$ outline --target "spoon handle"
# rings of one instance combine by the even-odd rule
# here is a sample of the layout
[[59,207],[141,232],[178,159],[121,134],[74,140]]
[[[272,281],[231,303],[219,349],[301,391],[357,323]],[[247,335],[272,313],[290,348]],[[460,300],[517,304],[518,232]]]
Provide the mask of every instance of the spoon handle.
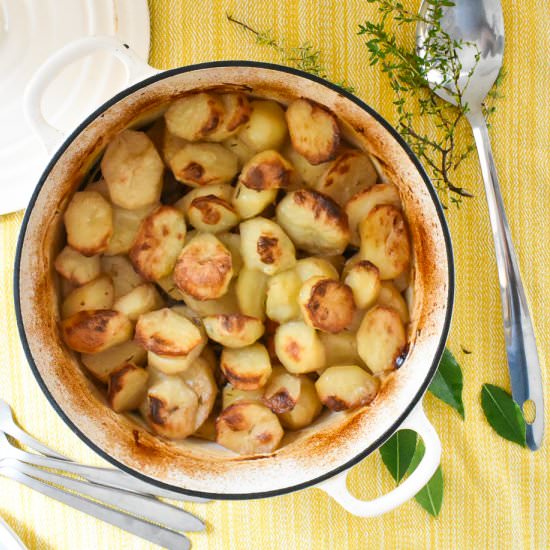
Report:
[[530,449],[535,450],[541,446],[544,430],[544,409],[542,380],[533,326],[519,270],[516,256],[505,211],[491,148],[486,122],[480,109],[470,111],[467,116],[472,128],[478,152],[486,193],[490,218],[496,251],[496,256],[500,286],[506,346],[513,398],[521,408],[526,400],[531,400],[535,407],[535,417],[533,422],[526,425],[526,440]]

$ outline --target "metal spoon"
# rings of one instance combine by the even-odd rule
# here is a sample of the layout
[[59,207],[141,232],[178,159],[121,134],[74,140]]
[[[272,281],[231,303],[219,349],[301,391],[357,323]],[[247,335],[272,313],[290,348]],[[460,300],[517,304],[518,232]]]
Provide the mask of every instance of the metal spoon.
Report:
[[[500,0],[454,0],[454,5],[442,7],[441,27],[452,39],[465,44],[461,49],[456,50],[461,66],[461,74],[457,84],[450,83],[449,75],[441,74],[437,61],[430,59],[427,44],[438,38],[429,35],[430,23],[419,22],[417,26],[417,53],[431,69],[427,76],[430,85],[440,97],[456,105],[454,98],[457,90],[463,91],[462,103],[468,106],[467,118],[471,124],[478,152],[484,182],[496,252],[501,295],[506,346],[513,398],[521,408],[528,399],[534,404],[535,414],[533,423],[527,423],[526,438],[529,449],[536,450],[541,446],[544,430],[544,409],[542,380],[533,327],[505,212],[491,149],[486,122],[482,112],[482,103],[496,80],[502,64],[504,45],[504,24]],[[433,7],[429,2],[424,0],[420,9],[420,15],[426,18]]]

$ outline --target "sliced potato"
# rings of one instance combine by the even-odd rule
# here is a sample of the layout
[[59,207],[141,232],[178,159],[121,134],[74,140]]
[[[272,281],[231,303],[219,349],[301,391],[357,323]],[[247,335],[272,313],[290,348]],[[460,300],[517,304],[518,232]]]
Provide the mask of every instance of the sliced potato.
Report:
[[287,107],[286,116],[290,138],[293,148],[313,165],[318,165],[334,158],[340,142],[340,132],[336,118],[332,113],[325,108],[309,100],[301,98],[294,101]]
[[161,308],[164,304],[162,299],[154,285],[150,284],[143,284],[133,289],[127,294],[117,299],[113,305],[113,309],[124,314],[132,321],[137,321],[139,316],[150,311]]
[[212,184],[192,189],[176,202],[173,206],[182,212],[188,220],[188,213],[190,205],[195,199],[211,195],[229,202],[230,198],[231,199],[233,192],[232,186],[228,184]]
[[246,266],[250,269],[257,269],[269,276],[293,267],[296,262],[294,245],[282,229],[274,222],[265,218],[258,217],[240,223],[241,245],[241,255]]
[[156,205],[150,205],[134,210],[128,210],[117,207],[113,207],[113,231],[107,247],[104,253],[108,255],[127,254],[130,250],[135,240],[142,222],[156,207]]
[[323,345],[319,337],[313,328],[301,321],[292,321],[281,325],[277,329],[275,335],[275,351],[280,361],[290,372],[295,374],[312,372],[325,367],[325,353]]
[[202,317],[219,314],[231,314],[239,312],[239,306],[235,290],[236,286],[230,283],[228,290],[224,295],[217,299],[207,300],[198,300],[185,293],[182,293],[183,299],[187,305]]
[[405,351],[407,346],[406,331],[398,312],[393,309],[382,306],[376,306],[366,313],[357,333],[357,342],[359,354],[367,366],[374,373],[378,373],[396,368],[396,362]]
[[241,93],[229,93],[218,96],[221,102],[224,110],[222,122],[217,128],[206,136],[206,140],[219,142],[226,140],[238,131],[243,125],[249,121],[251,113],[251,108],[247,96]]
[[157,371],[167,375],[176,375],[181,373],[190,367],[199,356],[200,347],[185,355],[174,356],[157,354],[151,351],[147,351],[147,363],[149,367],[153,367]]
[[243,267],[238,276],[235,287],[236,294],[240,311],[244,314],[258,318],[263,321],[265,319],[266,297],[268,277],[261,271],[254,269],[250,269]]
[[213,409],[217,394],[217,386],[211,369],[206,360],[199,357],[194,361],[192,365],[179,375],[184,381],[196,394],[198,398],[198,407],[196,416],[195,431],[206,421]]
[[410,319],[407,304],[402,295],[393,283],[389,281],[382,281],[380,291],[377,301],[379,305],[391,308],[398,312],[402,322],[406,325]]
[[232,233],[220,233],[216,235],[216,236],[229,251],[232,257],[233,272],[233,276],[236,277],[239,273],[244,264],[240,251],[241,243],[241,239],[240,234]]
[[368,373],[363,369],[356,365],[346,365],[344,366],[332,366],[325,370],[315,384],[317,392],[322,403],[330,409],[334,411],[339,411],[356,408],[369,404],[377,396],[379,385],[379,380]]
[[73,290],[64,300],[61,307],[61,317],[64,319],[73,315],[81,311],[111,309],[113,305],[114,297],[114,288],[110,276],[103,275]]
[[314,383],[306,376],[300,376],[300,390],[298,399],[294,407],[290,410],[278,415],[281,424],[286,428],[292,430],[296,430],[301,429],[311,424],[319,415],[322,409],[322,404],[316,391]]
[[107,249],[109,241],[113,232],[113,220],[112,207],[99,193],[91,191],[76,192],[68,205],[64,215],[64,221],[67,234],[67,243],[75,250],[86,256],[92,256],[100,253]]
[[252,390],[244,390],[233,387],[231,384],[227,384],[223,387],[222,394],[222,409],[225,409],[234,403],[241,401],[251,401],[261,403],[263,398],[264,390],[263,388],[259,388]]
[[187,212],[189,223],[198,230],[206,232],[217,233],[230,230],[239,223],[240,218],[232,204],[225,200],[214,195],[207,195],[193,199]]
[[252,390],[264,386],[270,376],[272,368],[268,353],[265,347],[262,344],[256,343],[249,346],[236,349],[224,348],[221,355],[220,362],[220,367],[224,375],[234,388],[246,390]]
[[334,279],[321,277],[311,277],[301,287],[298,300],[303,318],[307,324],[324,332],[337,333],[347,328],[351,323],[356,309],[352,291],[350,287]]
[[283,430],[276,415],[263,405],[255,402],[240,401],[231,405],[221,413],[216,422],[217,443],[237,453],[244,455],[271,453],[277,448],[284,434]]
[[130,210],[152,205],[159,202],[162,188],[162,177],[164,170],[164,164],[153,144],[145,133],[132,130],[124,130],[110,141],[101,162],[101,170],[108,186],[111,200],[116,206]]
[[300,178],[307,187],[315,189],[318,182],[330,165],[330,162],[322,163],[315,165],[311,164],[307,159],[294,150],[290,143],[283,148],[283,155],[291,162]]
[[408,232],[403,216],[397,208],[387,205],[382,205],[374,208],[367,217],[360,223],[359,228],[361,243],[360,253],[361,259],[370,261],[378,267],[381,280],[393,279],[409,268],[411,253]]
[[252,110],[248,123],[244,124],[238,134],[239,139],[256,152],[263,151],[269,149],[279,149],[283,144],[287,135],[287,125],[285,119],[285,114],[281,106],[274,101],[266,100],[255,100],[249,103]]
[[244,165],[249,159],[253,157],[256,151],[244,143],[236,134],[232,136],[223,142],[224,147],[234,154],[238,159],[239,166]]
[[203,233],[198,235],[185,245],[178,257],[173,276],[175,283],[182,292],[198,300],[206,300],[219,298],[227,292],[233,273],[232,256],[228,249],[213,235],[208,233]]
[[357,335],[352,332],[345,331],[335,334],[320,332],[319,337],[325,349],[326,363],[327,367],[338,365],[357,364],[362,365],[363,363],[358,353],[357,344]]
[[298,296],[302,283],[300,278],[294,269],[281,272],[271,277],[268,282],[267,287],[266,313],[269,318],[280,323],[283,323],[295,319],[300,318],[300,308],[298,304]]
[[76,351],[89,354],[98,353],[132,338],[133,326],[130,320],[122,313],[112,310],[92,310],[88,311],[81,311],[61,321],[61,332],[64,340],[69,347]]
[[65,246],[61,252],[56,257],[54,266],[57,272],[63,277],[74,285],[79,286],[89,282],[98,277],[101,271],[100,256],[85,256],[69,246]]
[[107,399],[109,404],[114,411],[118,413],[130,411],[137,409],[147,394],[147,382],[149,375],[147,371],[132,363],[126,363],[112,372],[109,376],[107,395]]
[[277,194],[277,189],[256,190],[248,188],[241,181],[236,186],[232,200],[233,205],[241,218],[248,219],[258,215],[264,211],[267,207],[275,201]]
[[175,283],[173,278],[173,274],[170,274],[154,282],[168,295],[168,296],[174,300],[180,301],[184,301],[184,296]]
[[276,366],[273,371],[266,385],[263,398],[264,404],[270,408],[274,413],[279,414],[292,410],[295,406],[300,396],[301,384],[301,377],[289,373],[284,367]]
[[331,278],[337,280],[339,279],[338,271],[336,269],[327,259],[316,257],[306,257],[308,258],[303,258],[297,261],[295,268],[296,272],[300,278],[301,282],[303,283],[312,277],[318,277]]
[[264,326],[261,320],[257,318],[238,313],[232,314],[221,314],[204,317],[203,320],[206,332],[211,339],[229,348],[239,348],[251,345],[263,335],[264,331]]
[[293,173],[293,166],[275,150],[264,150],[253,157],[245,164],[239,176],[239,180],[246,188],[261,191],[272,189],[285,189],[289,187]]
[[134,288],[146,282],[135,270],[131,262],[126,256],[118,255],[114,256],[103,256],[101,259],[101,268],[104,273],[110,276],[114,286],[114,296],[116,300],[119,297],[127,294]]
[[186,226],[182,213],[174,207],[168,206],[160,206],[143,220],[129,254],[131,260],[135,268],[146,280],[155,281],[170,274],[173,270],[177,258],[183,247],[186,233]]
[[363,309],[368,309],[375,303],[380,293],[381,285],[379,271],[375,265],[366,260],[359,260],[348,269],[344,279],[345,284],[350,287],[353,293],[354,300],[358,308]]
[[315,254],[333,255],[342,253],[349,242],[349,229],[346,215],[340,207],[330,198],[315,191],[304,189],[288,193],[279,203],[277,207],[277,221],[295,243],[297,247],[305,250],[310,253]]

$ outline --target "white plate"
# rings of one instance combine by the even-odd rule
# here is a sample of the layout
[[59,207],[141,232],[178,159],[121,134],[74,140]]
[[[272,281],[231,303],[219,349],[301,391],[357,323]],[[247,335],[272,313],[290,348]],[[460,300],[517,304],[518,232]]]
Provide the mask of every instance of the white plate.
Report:
[[0,516],[0,548],[3,550],[26,550],[26,547],[15,533]]
[[[150,40],[149,16],[147,0],[0,0],[0,143],[0,215],[25,208],[36,184],[49,159],[43,147],[24,120],[21,98],[25,87],[32,74],[49,55],[67,43],[80,37],[98,35],[115,35],[128,44],[145,60],[148,56]],[[43,110],[47,119],[62,130],[70,131],[98,106],[123,88],[126,80],[126,73],[123,65],[107,53],[97,53],[68,67],[51,84],[44,97]]]

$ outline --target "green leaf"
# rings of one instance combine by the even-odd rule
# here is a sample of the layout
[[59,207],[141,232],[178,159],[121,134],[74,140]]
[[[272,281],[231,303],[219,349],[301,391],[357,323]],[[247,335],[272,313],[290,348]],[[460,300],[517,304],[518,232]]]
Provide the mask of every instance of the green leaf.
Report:
[[429,391],[435,396],[455,409],[464,420],[465,414],[462,398],[463,378],[461,368],[455,358],[449,350],[445,349],[437,371],[429,387]]
[[417,441],[417,436],[416,432],[406,429],[397,431],[387,442],[379,448],[382,458],[385,465],[394,479],[399,484],[407,472],[414,455]]
[[502,437],[518,444],[524,447],[526,446],[526,424],[520,408],[508,392],[497,386],[490,384],[484,384],[482,387],[481,398],[482,408],[487,419],[492,428]]

